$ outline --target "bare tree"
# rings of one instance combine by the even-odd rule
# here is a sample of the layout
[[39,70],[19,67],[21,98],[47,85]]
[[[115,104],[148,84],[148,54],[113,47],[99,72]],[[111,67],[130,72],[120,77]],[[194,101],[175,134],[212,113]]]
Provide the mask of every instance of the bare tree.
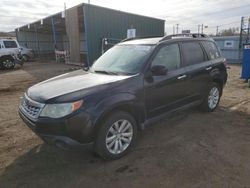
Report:
[[231,28],[222,30],[220,33],[221,36],[230,36],[239,35],[239,28],[237,27],[233,27]]

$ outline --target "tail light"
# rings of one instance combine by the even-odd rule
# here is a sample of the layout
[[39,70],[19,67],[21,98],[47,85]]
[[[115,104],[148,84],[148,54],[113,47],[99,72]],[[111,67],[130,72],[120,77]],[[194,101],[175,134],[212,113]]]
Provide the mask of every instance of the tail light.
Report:
[[228,66],[228,62],[224,57],[223,62],[223,63],[227,69],[231,67]]

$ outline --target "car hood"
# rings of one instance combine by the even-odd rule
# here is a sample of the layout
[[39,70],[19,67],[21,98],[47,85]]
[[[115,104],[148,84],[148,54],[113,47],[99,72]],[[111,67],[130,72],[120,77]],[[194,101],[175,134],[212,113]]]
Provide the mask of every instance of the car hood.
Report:
[[104,86],[108,87],[109,84],[123,80],[128,78],[132,76],[109,75],[92,73],[86,72],[82,70],[72,72],[68,73],[55,77],[39,83],[29,88],[27,92],[27,95],[32,99],[39,102],[45,102],[48,100],[64,95],[79,91],[81,90],[82,97],[88,95],[92,91],[94,87],[98,87],[99,89]]

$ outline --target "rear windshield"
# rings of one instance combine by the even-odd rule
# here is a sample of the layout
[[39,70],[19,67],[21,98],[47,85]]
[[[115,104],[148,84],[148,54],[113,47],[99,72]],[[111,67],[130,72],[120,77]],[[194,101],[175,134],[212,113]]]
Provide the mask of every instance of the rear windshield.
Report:
[[17,45],[15,41],[3,41],[5,48],[17,48]]

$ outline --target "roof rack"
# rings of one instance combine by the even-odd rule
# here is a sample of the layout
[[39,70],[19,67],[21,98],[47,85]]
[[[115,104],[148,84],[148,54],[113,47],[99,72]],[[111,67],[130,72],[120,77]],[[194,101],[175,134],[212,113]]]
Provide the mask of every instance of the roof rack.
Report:
[[123,42],[134,40],[138,38],[135,37],[131,37],[133,38],[126,38],[120,41]]
[[178,38],[186,38],[184,37],[191,38],[209,38],[209,36],[205,34],[197,33],[188,33],[186,34],[178,34],[170,35],[163,37],[160,41],[160,42],[171,39]]
[[156,36],[150,36],[138,37],[126,38],[120,41],[123,42],[139,39],[145,39],[150,38],[163,37],[158,35]]

